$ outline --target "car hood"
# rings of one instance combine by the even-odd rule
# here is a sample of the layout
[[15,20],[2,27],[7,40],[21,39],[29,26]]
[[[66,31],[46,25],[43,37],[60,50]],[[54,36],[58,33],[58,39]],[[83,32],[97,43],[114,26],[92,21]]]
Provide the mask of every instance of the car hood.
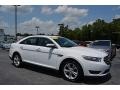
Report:
[[101,51],[105,51],[110,49],[110,47],[108,46],[92,46],[91,48],[97,49]]
[[105,52],[94,49],[91,48],[78,46],[78,47],[64,48],[63,52],[64,51],[68,53],[66,54],[70,54],[74,55],[75,54],[84,55],[96,57],[103,57],[108,55],[105,53]]

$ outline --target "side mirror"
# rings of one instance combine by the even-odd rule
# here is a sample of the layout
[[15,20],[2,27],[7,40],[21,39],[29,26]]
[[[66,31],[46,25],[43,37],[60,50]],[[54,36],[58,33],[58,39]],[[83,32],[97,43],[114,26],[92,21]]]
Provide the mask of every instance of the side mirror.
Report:
[[55,44],[48,44],[45,46],[52,48],[57,48]]

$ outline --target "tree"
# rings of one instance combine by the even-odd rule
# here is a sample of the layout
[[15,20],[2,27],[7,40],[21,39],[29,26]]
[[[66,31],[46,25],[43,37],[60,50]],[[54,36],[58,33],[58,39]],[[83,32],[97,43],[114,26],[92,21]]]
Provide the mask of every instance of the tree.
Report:
[[70,39],[81,40],[81,41],[92,40],[103,39],[101,40],[107,39],[112,40],[112,42],[116,43],[120,43],[120,18],[116,19],[113,19],[112,22],[110,22],[108,23],[101,19],[97,19],[93,24],[89,24],[83,25],[81,29],[79,28],[72,29],[74,30],[68,28],[68,24],[66,27],[64,24],[59,24],[60,28],[59,31],[59,35],[62,36],[66,37]]

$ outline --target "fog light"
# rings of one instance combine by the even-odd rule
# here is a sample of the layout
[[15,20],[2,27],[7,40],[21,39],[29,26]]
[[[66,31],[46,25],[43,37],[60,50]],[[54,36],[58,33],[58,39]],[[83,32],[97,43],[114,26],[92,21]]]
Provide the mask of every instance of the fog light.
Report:
[[102,71],[96,71],[90,70],[88,71],[92,74],[98,74]]

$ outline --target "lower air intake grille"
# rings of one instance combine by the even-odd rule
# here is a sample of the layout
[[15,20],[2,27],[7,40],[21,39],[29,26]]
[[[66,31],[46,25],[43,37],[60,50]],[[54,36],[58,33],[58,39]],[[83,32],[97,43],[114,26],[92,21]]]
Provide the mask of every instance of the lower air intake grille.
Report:
[[108,65],[112,64],[111,63],[110,60],[108,56],[104,57],[104,62]]

